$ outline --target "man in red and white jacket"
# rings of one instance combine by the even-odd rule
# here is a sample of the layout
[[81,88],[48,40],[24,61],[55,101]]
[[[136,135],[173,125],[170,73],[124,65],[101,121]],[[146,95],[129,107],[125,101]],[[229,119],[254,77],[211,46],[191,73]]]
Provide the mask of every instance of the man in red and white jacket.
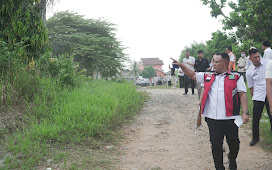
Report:
[[229,169],[237,169],[236,159],[238,154],[239,148],[238,126],[234,122],[235,119],[239,117],[241,103],[243,112],[242,115],[243,124],[249,121],[249,115],[247,102],[246,87],[243,76],[236,72],[230,72],[228,68],[229,62],[229,56],[225,53],[218,53],[213,59],[213,64],[214,72],[196,73],[188,68],[183,64],[172,58],[174,64],[180,66],[186,75],[190,77],[191,79],[200,83],[204,83],[204,93],[202,101],[202,112],[204,116],[209,128],[210,140],[212,147],[212,151],[215,167],[217,170],[221,170],[225,169],[223,162],[223,148],[222,150],[224,136],[226,136],[227,142],[229,146],[230,150],[228,155],[229,163]]

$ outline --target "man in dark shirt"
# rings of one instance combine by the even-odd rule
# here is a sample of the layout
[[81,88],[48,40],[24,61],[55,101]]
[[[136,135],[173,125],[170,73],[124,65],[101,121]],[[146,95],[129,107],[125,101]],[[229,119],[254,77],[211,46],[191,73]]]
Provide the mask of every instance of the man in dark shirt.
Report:
[[[205,58],[203,58],[203,50],[198,50],[198,59],[195,60],[195,65],[194,65],[196,72],[205,72],[207,69],[208,68],[210,67],[209,64],[208,60]],[[202,88],[199,82],[198,84],[197,82],[196,87],[198,90],[198,97],[200,98]]]
[[198,59],[195,60],[195,65],[194,65],[196,72],[204,72],[208,69],[206,68],[209,68],[209,63],[207,59],[205,58],[203,58],[203,52],[202,50],[198,50]]

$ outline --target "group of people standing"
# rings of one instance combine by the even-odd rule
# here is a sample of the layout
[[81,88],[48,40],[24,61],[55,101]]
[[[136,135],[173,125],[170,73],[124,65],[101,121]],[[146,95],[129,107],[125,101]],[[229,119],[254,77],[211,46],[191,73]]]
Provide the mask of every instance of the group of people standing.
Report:
[[[182,63],[184,64],[193,71],[200,72],[205,72],[210,66],[208,60],[205,58],[204,57],[203,50],[198,50],[198,59],[193,58],[195,57],[190,56],[190,51],[186,51],[185,54],[186,57],[183,59]],[[181,68],[182,67],[179,67],[178,72],[180,87],[181,88],[184,81],[185,92],[184,94],[185,96],[188,92],[189,85],[191,86],[192,90],[192,94],[194,94],[194,90],[195,86],[198,90],[199,97],[200,95],[200,90],[201,92],[200,84],[195,82],[186,75]]]
[[270,41],[262,41],[262,47],[264,51],[264,57],[261,56],[257,48],[251,47],[248,52],[249,56],[247,57],[245,51],[241,51],[241,56],[237,63],[238,72],[236,71],[236,58],[232,51],[232,47],[227,47],[225,53],[215,53],[210,64],[203,56],[203,50],[198,50],[198,60],[191,57],[189,51],[186,51],[186,58],[181,62],[171,58],[173,61],[173,65],[179,66],[179,75],[184,74],[185,91],[184,95],[188,93],[188,84],[191,83],[192,93],[193,95],[196,82],[199,93],[199,95],[201,110],[209,129],[210,139],[215,168],[219,170],[225,169],[223,162],[223,142],[225,135],[229,148],[229,152],[227,156],[229,160],[229,169],[237,169],[236,159],[238,154],[239,148],[238,126],[235,120],[240,119],[240,106],[242,106],[242,119],[243,123],[248,122],[250,114],[248,108],[247,89],[245,81],[247,81],[247,85],[251,92],[253,103],[252,140],[249,146],[253,146],[260,140],[259,135],[259,124],[265,104],[270,120],[271,130],[272,133],[272,115],[271,117],[272,105],[272,51],[270,47]]

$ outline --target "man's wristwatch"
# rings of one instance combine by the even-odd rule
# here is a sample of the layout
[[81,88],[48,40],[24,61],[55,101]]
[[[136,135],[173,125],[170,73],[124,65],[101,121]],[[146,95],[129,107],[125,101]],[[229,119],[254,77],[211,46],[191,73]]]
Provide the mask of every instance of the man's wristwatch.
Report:
[[245,110],[247,111],[243,111],[242,113],[247,113],[245,114],[249,115],[249,110]]

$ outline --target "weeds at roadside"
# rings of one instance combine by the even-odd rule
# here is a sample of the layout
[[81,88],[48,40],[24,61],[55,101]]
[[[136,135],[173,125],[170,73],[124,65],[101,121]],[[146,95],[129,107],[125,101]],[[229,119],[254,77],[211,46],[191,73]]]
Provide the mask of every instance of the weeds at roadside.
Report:
[[[95,157],[94,161],[86,161],[81,162],[77,159],[71,159],[71,150],[85,149],[92,148],[97,152],[102,149],[105,144],[117,142],[121,138],[116,131],[127,119],[131,119],[136,112],[141,108],[145,98],[141,92],[137,92],[135,86],[127,82],[121,83],[106,81],[101,81],[89,82],[73,90],[67,90],[63,89],[61,91],[47,90],[47,86],[52,84],[45,81],[42,95],[36,96],[33,101],[29,106],[28,112],[24,116],[22,122],[22,126],[10,134],[6,140],[6,149],[11,152],[13,156],[5,158],[5,167],[2,169],[35,169],[38,165],[47,166],[59,165],[71,169],[80,167],[97,166],[89,164],[100,160],[99,166],[105,167],[110,161],[106,159]],[[55,147],[63,145],[65,146],[72,144],[73,148],[61,147]]]

